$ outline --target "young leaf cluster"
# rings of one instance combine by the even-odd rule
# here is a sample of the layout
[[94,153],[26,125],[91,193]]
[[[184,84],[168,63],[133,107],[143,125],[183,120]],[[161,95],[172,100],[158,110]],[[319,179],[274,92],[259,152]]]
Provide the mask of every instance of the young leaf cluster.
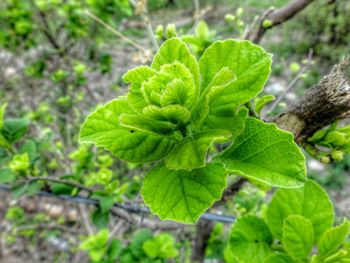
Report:
[[170,259],[176,258],[178,256],[179,252],[175,245],[175,240],[173,236],[165,232],[154,235],[147,229],[141,229],[134,233],[130,243],[124,246],[121,241],[111,237],[109,231],[106,229],[102,229],[95,235],[89,236],[81,243],[80,248],[82,250],[87,251],[92,262],[107,263],[117,262],[126,263],[132,262],[155,263],[163,263]]
[[[350,126],[338,127],[336,121],[328,128],[316,131],[313,135],[309,138],[305,148],[309,154],[325,163],[329,163],[331,161],[339,161],[343,160],[345,154],[348,154],[350,151]],[[327,149],[325,150],[319,150],[321,149]]]
[[294,189],[281,189],[277,190],[268,207],[265,219],[250,215],[239,218],[232,228],[229,239],[229,250],[232,254],[240,262],[247,262],[251,263],[258,262],[272,263],[283,262],[310,262],[314,263],[339,262],[350,262],[350,250],[345,246],[345,242],[350,232],[350,222],[345,219],[339,226],[333,226],[334,222],[334,213],[332,204],[326,192],[317,184],[309,179],[302,188]]
[[[166,41],[159,49],[150,66],[143,65],[130,70],[123,76],[123,80],[131,85],[129,92],[99,108],[88,116],[80,131],[80,143],[93,143],[110,151],[121,160],[139,163],[154,161],[159,162],[146,176],[142,189],[142,194],[146,203],[152,211],[162,219],[171,219],[186,223],[195,223],[201,214],[220,198],[226,183],[227,174],[232,173],[274,186],[291,188],[302,186],[305,180],[305,159],[293,141],[292,135],[279,129],[274,124],[267,124],[259,120],[248,117],[248,110],[243,106],[261,92],[270,72],[271,55],[258,46],[248,41],[227,40],[215,42],[206,49],[198,62],[184,42],[176,37]],[[215,157],[211,153],[214,145],[223,143],[231,145],[227,149]]]

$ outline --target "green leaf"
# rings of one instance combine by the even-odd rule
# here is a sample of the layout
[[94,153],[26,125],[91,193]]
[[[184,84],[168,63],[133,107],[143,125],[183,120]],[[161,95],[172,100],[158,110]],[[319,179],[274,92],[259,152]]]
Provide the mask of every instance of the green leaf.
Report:
[[169,169],[174,170],[191,170],[196,168],[205,167],[206,165],[207,154],[209,150],[215,142],[223,142],[230,138],[231,133],[225,130],[210,130],[196,134],[191,137],[187,137],[178,143],[166,157],[165,160],[165,164]]
[[30,121],[26,119],[15,118],[11,118],[9,119],[5,119],[3,123],[2,131],[1,131],[6,140],[11,144],[17,141],[24,136],[27,131],[29,127]]
[[259,263],[263,262],[272,254],[272,250],[270,247],[273,241],[273,237],[271,234],[269,229],[264,220],[261,219],[255,216],[248,215],[238,218],[237,220],[233,225],[229,238],[229,247],[233,255],[244,262],[255,263]]
[[346,258],[345,258],[347,255],[348,254],[347,251],[340,249],[342,250],[339,250],[335,253],[328,257],[321,262],[326,263],[343,263],[348,262],[350,261]]
[[333,225],[334,217],[333,206],[327,194],[318,184],[311,180],[307,180],[304,187],[296,189],[281,189],[277,190],[268,207],[267,212],[267,221],[271,231],[275,237],[281,240],[282,238],[282,228],[284,219],[291,215],[301,215],[312,222],[314,233],[314,242],[317,242],[324,232]]
[[177,38],[173,38],[164,42],[160,48],[155,56],[151,67],[157,70],[160,70],[162,65],[169,64],[177,61],[185,65],[190,71],[193,76],[194,80],[196,86],[199,87],[199,68],[198,63],[196,59],[190,52],[187,46],[184,42]]
[[113,239],[107,251],[108,259],[114,262],[117,260],[122,250],[122,247],[123,245],[121,241],[116,239]]
[[193,35],[184,35],[186,36],[182,36],[181,38],[185,43],[193,45],[197,47],[198,48],[202,47],[203,43],[203,40],[198,38],[197,36]]
[[131,106],[136,110],[140,110],[144,107],[148,105],[142,94],[141,89],[142,83],[146,81],[150,78],[156,74],[156,71],[151,68],[147,66],[140,66],[130,70],[122,76],[122,78],[125,83],[131,83],[130,90],[128,94],[128,102],[129,100]]
[[110,151],[119,158],[126,161],[135,162],[144,162],[153,161],[161,159],[172,149],[174,142],[165,138],[161,138],[138,131],[134,131],[120,126],[118,119],[122,113],[133,113],[128,104],[127,100],[123,99],[116,99],[99,108],[88,116],[87,120],[83,124],[80,133],[80,142],[85,143],[93,143],[100,147],[103,147]]
[[80,248],[80,249],[85,250],[91,250],[103,246],[108,243],[109,234],[108,229],[101,229],[96,235],[88,237],[88,238],[81,243]]
[[1,132],[0,134],[0,148],[3,147],[8,149],[12,149],[12,146],[11,145],[7,140],[2,134]]
[[249,111],[247,108],[243,107],[236,112],[225,116],[219,116],[209,115],[206,121],[206,125],[211,128],[224,129],[231,131],[233,138],[234,139],[238,137],[244,130],[246,121],[249,115]]
[[195,35],[199,38],[203,39],[207,39],[209,37],[209,33],[210,33],[209,29],[206,23],[204,22],[206,21],[201,20],[198,24],[195,30]]
[[14,186],[11,190],[13,197],[17,199],[18,198],[25,194],[29,196],[37,194],[41,189],[43,187],[43,183],[41,182],[31,182],[33,183],[26,182],[28,183],[21,184]]
[[175,242],[174,237],[167,233],[161,233],[154,238],[149,240],[145,241],[142,246],[144,251],[148,256],[149,257],[153,259],[156,258],[172,258],[178,256],[178,252],[174,245]]
[[0,170],[0,183],[3,184],[1,183],[6,183],[13,182],[16,178],[16,177],[14,173],[11,169],[5,168]]
[[113,196],[111,196],[95,193],[90,197],[99,201],[100,209],[101,207],[101,212],[104,213],[108,212],[113,206],[115,202],[115,197]]
[[188,94],[188,90],[186,90],[184,81],[180,79],[173,79],[175,80],[171,81],[165,89],[160,97],[160,104],[163,106],[174,104],[184,105],[189,103],[190,102]]
[[180,123],[187,123],[189,119],[191,114],[190,113],[186,108],[180,105],[170,105],[162,107],[155,106],[153,105],[148,105],[150,106],[146,106],[143,110],[143,114],[148,117],[159,121],[168,121],[175,124]]
[[40,158],[40,156],[37,150],[37,146],[34,140],[26,140],[26,142],[20,147],[19,152],[21,154],[27,153],[29,157],[30,163],[32,164],[36,163],[34,162]]
[[306,176],[305,158],[295,143],[291,134],[285,131],[278,129],[275,124],[268,124],[254,118],[247,118],[245,130],[240,134],[233,144],[222,153],[216,159],[224,163],[227,170],[231,172],[239,175],[266,183],[272,186],[290,188],[303,186]]
[[9,164],[9,166],[13,171],[24,172],[28,170],[30,166],[30,162],[28,152],[21,154],[15,154]]
[[0,110],[0,131],[3,127],[4,121],[4,116],[6,111],[7,105],[7,103],[3,103],[5,104],[1,105]]
[[217,163],[212,163],[203,168],[196,169],[191,171],[181,170],[176,171],[167,169],[163,164],[159,164],[146,175],[142,189],[142,194],[145,202],[153,213],[159,216],[162,220],[169,219],[184,223],[191,224],[195,223],[204,211],[208,209],[214,202],[220,199],[223,191],[226,186],[226,172],[222,165]]
[[275,100],[275,96],[271,95],[263,95],[265,96],[257,97],[254,101],[255,106],[255,110],[259,115],[261,111],[268,103],[269,103]]
[[109,212],[102,212],[102,210],[98,208],[98,209],[95,210],[92,215],[92,221],[94,225],[100,229],[106,228],[108,227],[109,217]]
[[50,188],[55,195],[71,195],[74,189],[76,189],[76,188],[65,184],[57,183],[52,183],[51,185],[50,183]]
[[[198,88],[195,83],[193,77],[190,70],[183,64],[177,61],[170,64],[163,65],[158,73],[147,81],[143,83],[141,90],[143,95],[147,102],[155,105],[162,106],[166,106],[176,101],[180,100],[181,105],[185,106],[189,109],[192,108],[197,99],[198,93]],[[170,92],[171,89],[175,89],[174,92]]]
[[11,193],[12,195],[15,199],[18,198],[24,194],[28,188],[30,184],[28,182],[26,183],[20,184],[15,186],[11,189]]
[[331,255],[338,250],[340,246],[344,243],[347,238],[349,234],[350,228],[350,222],[346,219],[344,219],[343,223],[340,225],[329,229],[323,234],[318,243],[318,248],[319,256],[323,259]]
[[[216,74],[211,82],[205,91],[201,95],[199,100],[195,106],[192,115],[193,115],[193,119],[197,127],[201,128],[209,113],[211,108],[211,104],[216,95],[234,81],[236,80],[236,76],[234,72],[231,71],[228,67],[224,67]],[[237,108],[232,109],[231,114],[227,114],[227,112],[223,115],[219,115],[211,114],[211,120],[214,119],[215,123],[213,124],[210,123],[210,118],[207,122],[207,125],[214,128],[221,128],[221,126],[217,126],[218,124],[220,125],[221,123],[220,121],[216,121],[216,118],[225,118],[224,121],[229,121],[231,122],[230,118],[237,112]]]
[[274,254],[270,256],[263,262],[266,263],[293,263],[293,261],[288,255],[284,254]]
[[217,98],[212,106],[212,111],[225,113],[224,112],[228,109],[232,110],[245,103],[262,91],[262,89],[266,82],[270,73],[270,67],[272,62],[271,55],[260,47],[246,40],[242,41],[235,40],[231,40],[220,41],[216,41],[209,47],[205,51],[199,62],[201,77],[201,92],[205,91],[215,76],[222,68],[227,67],[236,74],[237,80],[233,82],[224,89]]
[[146,256],[142,247],[144,242],[153,238],[151,231],[148,229],[141,229],[139,230],[133,234],[133,236],[130,246],[129,244],[129,248],[133,255],[138,258],[142,258]]
[[166,233],[161,233],[154,238],[154,239],[160,248],[159,255],[160,258],[173,258],[177,256],[178,255],[178,251],[175,247],[175,241],[174,237],[170,234]]
[[152,240],[147,240],[142,246],[143,249],[147,256],[153,259],[157,257],[159,253],[159,249],[160,249],[159,245],[151,239]]
[[289,215],[283,222],[283,233],[282,242],[286,250],[291,257],[296,260],[307,259],[312,250],[314,241],[314,233],[312,223],[307,219],[302,216],[298,215]]
[[119,119],[120,125],[127,128],[159,137],[159,136],[175,140],[181,139],[183,137],[179,131],[175,131],[176,125],[168,121],[158,121],[154,119],[148,118],[144,115],[126,114],[122,114]]

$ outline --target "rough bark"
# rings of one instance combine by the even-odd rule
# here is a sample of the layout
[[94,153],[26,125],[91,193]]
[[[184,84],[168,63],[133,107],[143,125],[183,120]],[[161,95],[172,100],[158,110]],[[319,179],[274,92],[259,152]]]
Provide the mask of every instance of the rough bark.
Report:
[[349,57],[340,63],[334,66],[331,72],[320,80],[316,85],[309,89],[301,99],[290,107],[275,120],[276,124],[283,129],[292,132],[294,135],[297,143],[301,144],[316,131],[332,123],[337,120],[342,119],[348,116],[350,111],[350,91],[349,80],[346,75],[346,71],[349,64]]

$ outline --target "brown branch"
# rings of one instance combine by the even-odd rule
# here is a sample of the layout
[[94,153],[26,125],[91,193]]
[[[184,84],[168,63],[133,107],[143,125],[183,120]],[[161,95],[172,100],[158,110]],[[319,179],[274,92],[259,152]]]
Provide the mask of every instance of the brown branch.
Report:
[[[245,35],[245,38],[250,40],[255,43],[259,43],[264,35],[268,29],[283,23],[288,20],[292,18],[304,9],[315,0],[293,0],[287,5],[278,9],[269,9],[261,16],[257,30],[254,33],[253,28]],[[265,20],[269,20],[271,24],[267,27],[263,25]]]
[[201,263],[204,262],[205,254],[205,252],[209,238],[215,224],[211,221],[207,221],[201,220],[197,223],[196,228],[196,234],[192,247],[191,262]]
[[347,58],[340,63],[334,66],[331,72],[320,80],[316,85],[309,89],[301,99],[290,107],[275,120],[276,124],[283,129],[291,132],[294,134],[296,142],[302,145],[308,137],[312,136],[314,132],[336,121],[348,116],[350,109],[350,86],[348,77],[346,75],[346,71],[350,62],[349,58]]

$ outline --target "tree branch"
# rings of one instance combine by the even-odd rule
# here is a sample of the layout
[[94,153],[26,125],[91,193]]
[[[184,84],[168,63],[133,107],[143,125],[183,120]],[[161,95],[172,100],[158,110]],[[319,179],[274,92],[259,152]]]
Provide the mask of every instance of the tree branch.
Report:
[[[253,27],[245,36],[245,38],[255,43],[259,43],[267,30],[284,22],[292,18],[304,9],[315,0],[293,0],[287,5],[278,9],[269,9],[261,16],[257,30],[256,29],[255,33]],[[269,20],[271,24],[268,26],[263,25],[265,20]]]
[[350,62],[349,57],[338,64],[335,65],[330,73],[322,78],[317,84],[308,90],[302,98],[291,106],[275,120],[276,124],[283,129],[291,132],[294,134],[296,142],[302,145],[308,137],[312,136],[314,132],[336,121],[347,117],[350,111],[350,86],[348,77],[346,75],[346,71]]
[[214,226],[214,222],[201,220],[197,223],[196,228],[196,234],[192,247],[191,262],[201,263],[204,262],[205,254],[205,252],[209,238]]

